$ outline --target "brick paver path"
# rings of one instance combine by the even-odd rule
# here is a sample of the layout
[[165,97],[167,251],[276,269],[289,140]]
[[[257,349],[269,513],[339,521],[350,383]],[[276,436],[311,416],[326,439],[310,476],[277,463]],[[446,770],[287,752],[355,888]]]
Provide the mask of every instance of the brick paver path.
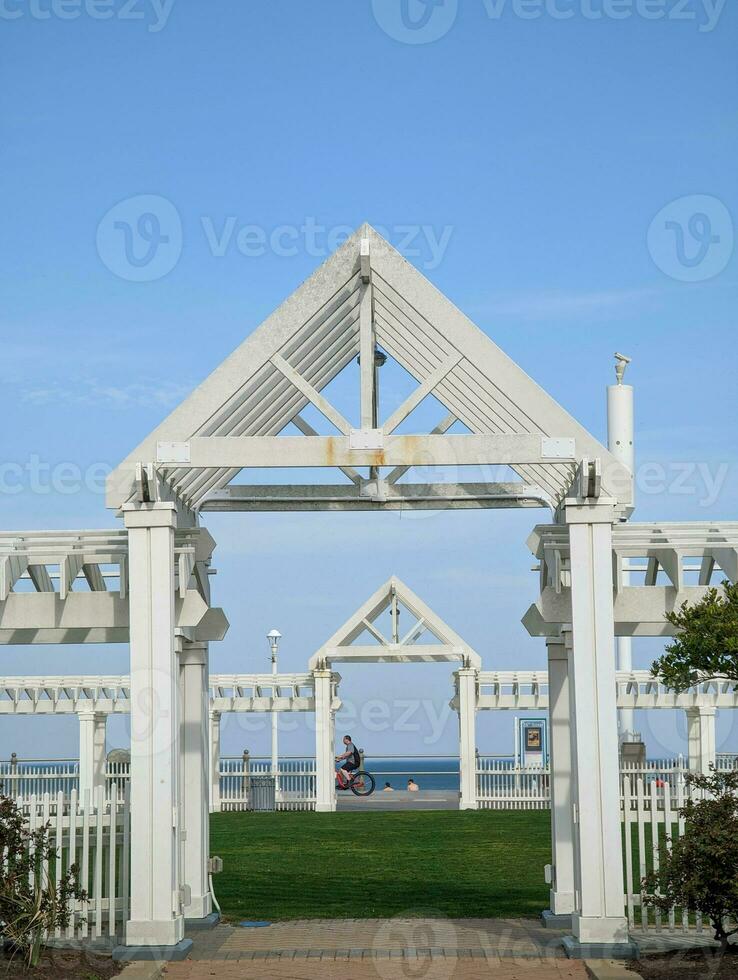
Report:
[[279,958],[217,961],[213,960],[201,960],[167,965],[164,980],[210,980],[214,977],[224,980],[239,978],[253,978],[257,980],[421,980],[528,980],[586,980],[587,973],[583,962],[557,959],[543,960],[518,960],[502,958],[438,957],[413,959],[387,958],[360,959],[343,957],[328,960],[323,957],[289,959]]
[[208,932],[192,933],[196,945],[188,962],[166,965],[165,980],[202,980],[216,976],[222,980],[239,977],[281,980],[413,980],[568,980],[583,980],[587,975],[582,963],[566,960],[560,945],[561,934],[544,929],[535,920],[449,919],[397,918],[393,919],[329,920],[305,920],[277,923],[258,929],[221,926]]
[[544,929],[538,920],[506,919],[485,919],[409,918],[398,917],[387,919],[297,920],[276,922],[265,928],[243,928],[221,925],[214,929],[190,934],[195,942],[193,959],[230,959],[235,955],[274,953],[362,953],[374,956],[411,949],[454,952],[493,956],[536,956],[548,958],[565,956],[559,942],[563,934]]

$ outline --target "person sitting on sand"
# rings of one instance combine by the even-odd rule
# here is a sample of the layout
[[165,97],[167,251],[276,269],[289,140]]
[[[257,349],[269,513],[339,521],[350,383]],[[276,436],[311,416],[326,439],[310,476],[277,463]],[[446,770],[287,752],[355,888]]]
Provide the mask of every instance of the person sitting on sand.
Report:
[[407,790],[410,792],[419,792],[419,786],[412,777],[409,777],[407,785]]

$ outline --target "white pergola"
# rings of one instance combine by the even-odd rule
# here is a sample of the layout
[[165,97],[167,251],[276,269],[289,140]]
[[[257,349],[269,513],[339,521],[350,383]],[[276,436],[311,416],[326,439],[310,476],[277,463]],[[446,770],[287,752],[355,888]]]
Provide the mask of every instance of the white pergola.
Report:
[[[599,549],[609,549],[613,525],[630,514],[633,501],[632,474],[371,228],[366,225],[350,238],[112,473],[108,485],[108,504],[120,510],[130,534],[141,542],[141,564],[134,580],[148,584],[137,610],[132,577],[131,662],[142,682],[147,672],[175,676],[172,617],[159,619],[158,643],[148,627],[158,594],[164,595],[175,529],[197,524],[199,510],[361,509],[486,507],[549,504],[561,522],[575,528],[574,592],[601,595],[611,607],[611,593],[600,573]],[[183,936],[183,918],[169,898],[180,893],[176,828],[167,827],[161,815],[178,806],[176,741],[150,738],[132,775],[132,912],[127,934],[129,944],[177,944]],[[603,854],[614,852],[618,771],[614,689],[613,629],[590,608],[572,626],[596,671],[585,682],[596,707],[606,687],[610,695],[597,715],[602,731],[588,732],[596,770],[609,759],[603,779],[591,788],[592,806],[583,809],[579,836],[589,849],[592,835],[605,834]],[[601,870],[606,883],[584,875],[580,884],[581,908],[573,918],[574,935],[583,943],[628,940],[622,906],[622,868],[611,861]],[[511,484],[415,484],[402,480],[416,466],[487,466],[508,465],[519,479]],[[344,476],[335,486],[233,484],[242,468],[333,468]],[[377,349],[398,362],[418,382],[415,391],[388,418],[381,418],[377,394]],[[357,355],[357,418],[351,420],[321,392]],[[397,433],[421,402],[431,394],[446,411],[431,434]],[[333,434],[321,434],[300,415],[307,404],[318,410]],[[141,717],[141,729],[155,731],[152,718]],[[159,799],[151,801],[152,765]],[[157,853],[156,876],[150,858]]]
[[[101,785],[105,769],[105,730],[108,716],[131,713],[130,675],[22,676],[0,677],[0,715],[27,716],[76,716],[79,720],[80,794]],[[616,671],[616,703],[619,710],[684,710],[689,724],[689,768],[703,772],[715,758],[715,711],[738,708],[738,689],[733,681],[716,677],[677,694],[646,670]],[[218,762],[220,758],[220,723],[222,715],[234,713],[316,712],[314,673],[287,674],[211,674],[209,678],[209,704],[211,760],[211,801],[217,797]],[[474,699],[475,711],[549,711],[549,674],[547,670],[479,670],[472,659],[475,674]],[[332,716],[342,707],[338,692],[340,675],[333,673]],[[457,671],[451,708],[459,713],[461,694]],[[362,662],[393,662],[378,648],[376,658],[362,658]],[[355,662],[360,658],[348,656],[338,659]],[[463,655],[454,658],[452,649],[447,658],[463,660]],[[394,662],[416,662],[398,657]]]
[[[399,578],[393,576],[378,589],[311,657],[309,664],[315,679],[316,705],[316,811],[330,811],[336,808],[334,752],[335,738],[335,712],[331,711],[328,693],[333,665],[337,663],[422,663],[457,662],[461,664],[455,674],[460,735],[460,804],[462,809],[476,809],[475,725],[477,680],[482,658]],[[380,627],[379,618],[389,611],[389,636]],[[404,624],[407,613],[412,617],[408,628]]]
[[[129,947],[161,947],[166,956],[183,955],[184,916],[201,919],[211,911],[207,891],[207,813],[208,643],[224,630],[197,631],[211,617],[207,565],[199,514],[210,511],[447,509],[549,506],[554,522],[536,531],[541,543],[542,596],[525,625],[549,643],[555,768],[561,777],[554,802],[555,865],[554,911],[570,914],[574,939],[587,952],[604,942],[614,954],[628,947],[620,837],[614,638],[617,630],[642,633],[642,612],[653,629],[663,586],[654,585],[643,610],[612,551],[633,508],[633,479],[627,452],[605,448],[369,226],[363,226],[274,312],[109,476],[107,502],[123,519],[127,541],[125,610],[108,597],[102,630],[74,595],[44,597],[17,619],[15,589],[0,595],[0,635],[33,643],[41,616],[47,642],[63,642],[69,636],[127,636],[131,659],[131,722],[135,740],[131,780],[131,911],[125,938]],[[377,390],[379,364],[386,355],[396,360],[418,383],[411,395],[387,417],[382,417]],[[358,357],[356,414],[341,411],[324,393],[327,385]],[[713,560],[730,578],[732,545],[718,542],[699,525],[690,545],[692,560]],[[84,550],[58,573],[62,586],[83,576],[93,591],[100,592],[99,564]],[[43,574],[24,567],[22,553],[6,553],[1,582],[19,582],[27,573],[38,592],[49,591]],[[290,485],[233,482],[243,469],[291,468],[296,476]],[[443,408],[431,433],[412,431],[413,411],[431,395]],[[516,475],[511,482],[463,482],[464,468],[503,465]],[[413,483],[413,467],[458,466],[460,477],[453,483]],[[298,484],[298,470],[329,467],[338,473],[335,485]],[[661,547],[658,567],[679,578],[669,554],[683,545]],[[192,590],[205,606],[200,620],[183,612]],[[301,415],[308,405],[323,418],[319,429]],[[316,685],[316,711],[323,717],[326,691]],[[561,830],[563,807],[568,808],[570,827]]]

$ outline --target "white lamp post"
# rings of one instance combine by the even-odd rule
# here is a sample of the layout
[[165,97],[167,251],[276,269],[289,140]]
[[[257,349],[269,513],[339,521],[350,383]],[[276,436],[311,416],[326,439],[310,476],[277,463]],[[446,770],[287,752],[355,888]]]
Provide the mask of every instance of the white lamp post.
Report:
[[[271,771],[275,781],[275,792],[278,792],[278,726],[277,728],[278,714],[276,711],[272,711],[271,717],[272,723],[271,756]],[[277,657],[278,647],[282,634],[276,629],[272,629],[267,634],[267,638],[271,653],[271,657],[272,675],[276,676],[277,672]],[[276,691],[273,687],[272,694],[273,698],[276,697]]]

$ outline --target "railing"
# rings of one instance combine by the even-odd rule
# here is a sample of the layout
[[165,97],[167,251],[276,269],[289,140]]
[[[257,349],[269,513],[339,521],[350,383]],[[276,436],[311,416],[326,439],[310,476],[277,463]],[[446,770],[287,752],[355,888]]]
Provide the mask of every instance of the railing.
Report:
[[[277,810],[314,810],[316,793],[316,766],[314,758],[290,758],[280,757],[278,766],[275,799]],[[244,757],[220,759],[220,811],[249,810],[252,804],[250,781],[252,777],[272,775],[271,759]]]
[[[478,756],[476,762],[477,801],[481,809],[547,809],[550,805],[550,769],[546,766],[515,766],[513,759],[496,756]],[[68,798],[74,789],[79,791],[78,763],[70,759],[57,762],[39,761],[0,762],[0,789],[23,804],[46,793],[54,797],[61,792]],[[280,757],[277,778],[276,807],[280,810],[314,809],[316,788],[316,766],[314,758],[304,757],[294,758]],[[251,806],[250,777],[271,775],[271,762],[267,757],[222,758],[220,764],[220,810],[246,810]],[[458,770],[455,757],[434,757],[433,761],[444,768],[426,768],[430,757],[397,760],[398,766],[405,761],[416,763],[415,767],[393,768],[391,756],[373,760],[367,757],[366,766],[376,777],[381,789],[381,780],[405,780],[412,775],[423,789],[436,789],[443,781],[458,789]],[[621,776],[642,777],[646,786],[653,782],[659,790],[667,783],[673,799],[682,790],[688,770],[684,757],[650,760],[642,764],[627,764],[621,767]],[[130,777],[130,762],[107,762],[105,774],[105,794],[108,801],[116,785],[125,785]],[[716,759],[716,766],[720,772],[738,768],[738,756],[721,752]]]
[[515,766],[513,760],[490,757],[478,757],[476,774],[478,806],[482,809],[547,809],[550,805],[550,771],[548,766]]
[[73,790],[78,789],[79,777],[79,764],[72,760],[62,760],[54,762],[43,761],[0,762],[0,788],[4,794],[23,804],[29,802],[32,797],[47,793],[55,797],[59,792],[69,797]]
[[114,783],[126,782],[130,780],[130,762],[107,762],[105,773],[106,785],[109,787]]
[[[546,766],[516,766],[512,760],[487,757],[477,757],[477,795],[479,807],[483,809],[545,809],[550,807],[550,768]],[[675,759],[660,759],[648,760],[642,764],[626,764],[621,766],[621,781],[627,776],[630,780],[641,778],[646,786],[652,783],[660,791],[667,784],[672,795],[685,791],[685,778],[688,772],[684,758],[680,756]]]
[[[71,903],[69,925],[63,932],[59,928],[45,939],[63,941],[87,939],[100,940],[112,945],[121,940],[125,923],[129,916],[130,880],[130,806],[127,791],[114,784],[107,799],[101,786],[92,801],[88,795],[80,802],[76,788],[67,796],[61,791],[54,795],[33,796],[22,806],[31,831],[50,824],[50,841],[58,856],[51,871],[56,882],[75,862],[79,869],[81,887],[87,892],[87,901]],[[44,865],[43,874],[49,873],[48,865]]]

